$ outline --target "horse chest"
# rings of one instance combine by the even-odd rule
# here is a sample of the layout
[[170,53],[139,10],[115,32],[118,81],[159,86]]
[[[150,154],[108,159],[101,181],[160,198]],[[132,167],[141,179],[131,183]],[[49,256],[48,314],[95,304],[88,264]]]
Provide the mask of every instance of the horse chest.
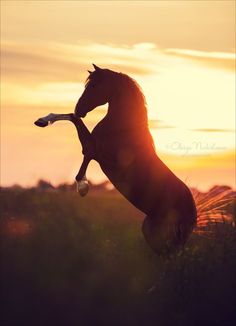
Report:
[[119,140],[106,138],[106,139],[102,138],[104,139],[96,139],[95,144],[96,149],[95,152],[96,152],[95,156],[97,161],[101,164],[106,166],[106,165],[112,168],[121,169],[127,169],[135,162],[137,154],[134,148],[127,143],[125,142],[120,142]]

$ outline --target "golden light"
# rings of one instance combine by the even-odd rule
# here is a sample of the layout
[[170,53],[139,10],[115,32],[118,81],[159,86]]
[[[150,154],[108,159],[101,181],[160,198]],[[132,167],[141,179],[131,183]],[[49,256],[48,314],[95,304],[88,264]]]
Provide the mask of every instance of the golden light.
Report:
[[[39,130],[32,125],[36,119],[51,112],[62,113],[72,112],[77,101],[83,90],[87,72],[93,62],[103,67],[126,73],[138,81],[146,97],[150,127],[158,153],[165,162],[182,178],[191,177],[193,186],[199,178],[202,185],[226,182],[233,185],[234,156],[232,154],[235,147],[234,133],[235,129],[235,58],[229,37],[232,26],[231,11],[228,5],[214,5],[215,14],[210,4],[191,4],[185,9],[196,29],[187,31],[185,47],[181,42],[183,37],[182,22],[177,21],[174,12],[179,10],[177,6],[165,7],[164,3],[153,2],[141,3],[136,8],[137,16],[147,13],[153,18],[154,9],[159,18],[151,22],[161,27],[165,23],[166,29],[154,28],[159,33],[147,34],[146,25],[139,31],[151,37],[123,34],[127,41],[121,42],[118,35],[114,36],[117,31],[116,26],[110,22],[111,30],[106,41],[99,40],[99,35],[105,35],[106,31],[102,26],[92,41],[90,36],[92,31],[90,24],[96,22],[97,16],[92,10],[92,18],[81,14],[87,12],[91,6],[75,2],[70,7],[63,0],[55,11],[54,26],[49,25],[51,2],[32,2],[12,1],[3,5],[2,79],[1,92],[2,178],[1,182],[5,185],[17,182],[27,186],[42,177],[48,179],[55,183],[72,180],[82,159],[81,148],[76,137],[76,132],[68,122],[61,122],[45,130]],[[87,116],[85,121],[90,130],[106,113],[106,107],[96,109]],[[209,26],[209,21],[199,21],[196,16],[196,10],[200,13],[202,9],[210,14],[212,26],[205,32],[204,39],[201,39],[203,25]],[[124,14],[124,25],[129,17],[127,12],[122,9],[125,4],[116,3],[116,13],[113,6],[103,4],[114,19],[120,9]],[[104,177],[97,165],[93,162],[88,171],[92,180],[101,181]],[[169,29],[160,12],[169,10],[171,24],[175,27],[175,39],[178,44],[170,41],[173,31]],[[87,36],[83,38],[80,30],[75,30],[62,19],[66,15],[73,23],[83,24]],[[219,13],[223,16],[219,47],[211,36],[217,31]],[[221,174],[216,175],[213,181],[206,172],[210,169],[223,169]],[[194,47],[192,37],[199,32],[195,40]],[[163,41],[159,45],[156,35]],[[102,9],[94,4],[101,14]],[[81,18],[78,23],[78,12]],[[170,46],[164,43],[167,39]],[[130,1],[126,6],[132,6]]]

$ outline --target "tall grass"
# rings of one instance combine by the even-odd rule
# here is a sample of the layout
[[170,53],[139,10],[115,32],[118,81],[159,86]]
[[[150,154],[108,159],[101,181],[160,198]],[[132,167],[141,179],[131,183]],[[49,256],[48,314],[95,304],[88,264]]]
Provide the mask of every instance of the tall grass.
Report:
[[98,326],[103,325],[132,326],[235,325],[236,281],[235,275],[236,267],[236,229],[231,219],[235,205],[232,190],[219,191],[213,189],[210,193],[194,195],[198,207],[199,223],[184,249],[170,259],[157,257],[145,243],[141,231],[143,215],[117,194],[94,194],[82,199],[75,192],[40,192],[33,190],[6,190],[1,192],[1,312],[0,316],[2,325],[33,325]]
[[216,225],[217,223],[230,224],[235,228],[236,216],[236,192],[228,187],[218,187],[216,186],[206,193],[201,193],[195,190],[192,191],[195,202],[197,209],[197,227],[195,231],[199,232],[200,231],[206,232],[213,229],[206,227],[212,225]]

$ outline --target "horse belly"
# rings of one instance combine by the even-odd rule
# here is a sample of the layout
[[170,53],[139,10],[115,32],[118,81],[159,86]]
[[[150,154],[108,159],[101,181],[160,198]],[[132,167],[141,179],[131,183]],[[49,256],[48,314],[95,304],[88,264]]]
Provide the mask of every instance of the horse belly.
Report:
[[157,206],[160,210],[160,206],[159,204],[160,200],[159,196],[163,198],[164,194],[164,188],[162,183],[158,183],[156,179],[151,167],[145,162],[137,162],[125,168],[118,165],[120,164],[112,164],[101,162],[100,163],[101,168],[111,182],[120,193],[127,199],[137,208],[142,211],[146,214],[154,213]]

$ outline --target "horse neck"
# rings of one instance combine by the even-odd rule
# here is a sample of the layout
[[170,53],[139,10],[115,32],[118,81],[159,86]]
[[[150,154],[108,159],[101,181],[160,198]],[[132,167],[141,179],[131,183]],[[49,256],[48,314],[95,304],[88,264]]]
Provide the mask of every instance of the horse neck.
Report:
[[113,128],[122,129],[133,129],[147,126],[147,115],[145,106],[141,107],[140,103],[135,103],[135,101],[131,103],[131,101],[126,101],[122,98],[118,100],[113,100],[109,101],[108,112],[106,116],[107,120],[108,121],[113,124]]

